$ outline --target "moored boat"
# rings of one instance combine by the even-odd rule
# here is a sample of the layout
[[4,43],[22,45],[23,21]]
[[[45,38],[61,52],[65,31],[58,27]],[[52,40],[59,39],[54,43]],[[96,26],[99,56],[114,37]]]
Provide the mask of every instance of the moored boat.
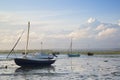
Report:
[[89,56],[93,56],[95,54],[91,52],[88,52],[87,55]]
[[73,53],[72,46],[72,39],[71,37],[70,49],[71,50],[70,53],[67,54],[69,58],[70,57],[80,57],[80,54],[76,53]]
[[80,54],[76,54],[72,53],[74,54],[71,53],[67,55],[70,57],[80,57]]
[[14,63],[15,61],[16,65],[23,67],[27,67],[25,66],[29,67],[36,66],[47,66],[53,64],[56,60],[52,57],[47,56],[47,58],[43,57],[45,58],[41,58],[44,56],[40,55],[37,55],[37,58],[36,56],[30,57],[27,56],[28,52],[28,48],[29,36],[30,22],[28,22],[28,27],[27,40],[26,48],[24,56],[21,58],[14,58]]
[[52,64],[57,60],[53,59],[38,59],[34,58],[36,59],[32,58],[15,58],[14,60],[17,65],[23,67],[28,67],[41,66],[48,66]]

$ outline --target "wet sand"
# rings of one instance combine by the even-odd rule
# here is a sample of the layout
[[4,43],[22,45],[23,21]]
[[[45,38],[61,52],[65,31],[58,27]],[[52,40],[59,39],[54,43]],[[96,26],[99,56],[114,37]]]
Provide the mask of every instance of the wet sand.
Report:
[[120,55],[96,55],[92,56],[82,55],[79,57],[75,57],[71,58],[66,55],[61,55],[63,54],[58,55],[58,57],[56,61],[53,65],[46,67],[27,68],[22,68],[16,65],[13,60],[5,60],[5,55],[0,54],[0,80],[120,80]]

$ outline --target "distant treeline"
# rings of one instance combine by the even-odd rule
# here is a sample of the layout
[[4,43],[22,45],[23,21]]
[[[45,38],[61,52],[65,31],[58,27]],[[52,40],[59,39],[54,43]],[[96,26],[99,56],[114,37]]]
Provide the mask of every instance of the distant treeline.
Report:
[[[37,50],[33,49],[35,50],[28,50],[28,54],[29,53],[41,52],[41,50]],[[24,50],[15,50],[11,52],[18,53],[22,53],[26,51]],[[12,50],[0,50],[0,53],[8,53]],[[42,50],[43,52],[47,52],[48,53],[53,51],[51,50]]]
[[[77,53],[82,54],[88,54],[86,53],[90,52],[94,54],[120,54],[120,51],[111,51],[113,50],[109,51],[110,50],[106,51],[91,51],[85,50],[79,51],[81,50],[73,50],[73,52],[71,53],[76,54],[76,53],[79,54]],[[55,50],[46,49],[42,50],[42,52],[49,53],[54,53],[67,54],[71,52],[67,50]],[[35,50],[28,50],[28,53],[32,53],[41,52],[41,50],[33,49]],[[13,53],[21,53],[25,52],[25,50],[14,50]],[[12,50],[0,50],[0,53],[8,53]]]

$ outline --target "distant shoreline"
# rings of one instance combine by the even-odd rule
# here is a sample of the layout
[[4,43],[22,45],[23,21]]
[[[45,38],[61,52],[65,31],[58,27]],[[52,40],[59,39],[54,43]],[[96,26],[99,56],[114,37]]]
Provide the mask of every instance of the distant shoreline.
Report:
[[[92,52],[94,54],[120,54],[120,51],[116,51],[118,50],[114,51],[113,49],[113,51],[111,50],[106,51],[108,50],[105,51],[102,50],[100,51],[101,50],[97,51],[90,50],[92,51],[85,50],[79,51],[81,50],[77,51],[79,50],[75,50],[74,49],[73,54],[79,53],[80,54],[87,54],[88,52]],[[68,54],[70,52],[66,50],[51,50],[47,49],[42,51],[46,53],[58,52],[62,54]],[[11,50],[0,50],[0,54],[8,54],[10,51]],[[28,53],[32,53],[41,52],[41,50],[28,50]],[[11,53],[22,53],[26,51],[24,50],[16,50]]]
[[[13,53],[21,53],[25,52],[25,50],[14,50]],[[28,53],[32,53],[39,52],[42,50],[28,50]],[[0,53],[8,53],[12,50],[0,50]],[[52,50],[45,50],[46,53],[46,51],[49,52]]]

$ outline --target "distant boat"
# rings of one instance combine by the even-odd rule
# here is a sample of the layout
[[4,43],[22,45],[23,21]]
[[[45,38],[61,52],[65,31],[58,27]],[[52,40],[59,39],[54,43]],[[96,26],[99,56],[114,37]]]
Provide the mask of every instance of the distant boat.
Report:
[[80,54],[76,53],[73,53],[72,48],[72,39],[71,37],[70,49],[71,50],[70,53],[67,54],[69,58],[70,57],[80,57]]
[[67,55],[70,57],[79,57],[80,55],[81,54],[77,54],[71,53]]
[[89,56],[93,56],[94,54],[95,53],[88,52],[87,55]]
[[27,42],[24,56],[21,58],[14,58],[15,63],[19,66],[23,67],[27,67],[38,66],[48,66],[54,63],[56,60],[55,58],[41,58],[40,54],[38,57],[38,55],[36,56],[28,57],[27,55],[28,51],[27,53],[28,49],[29,36],[30,22],[28,22],[28,29],[27,38]]

